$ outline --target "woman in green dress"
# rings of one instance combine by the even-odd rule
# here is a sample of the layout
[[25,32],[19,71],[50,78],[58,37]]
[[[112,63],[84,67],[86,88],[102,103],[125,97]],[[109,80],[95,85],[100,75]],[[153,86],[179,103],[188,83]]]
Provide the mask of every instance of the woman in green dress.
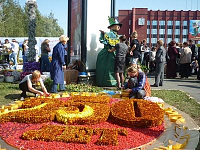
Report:
[[101,34],[100,37],[100,41],[103,45],[104,43],[104,48],[100,51],[97,57],[96,68],[96,82],[97,86],[105,86],[103,87],[115,86],[117,82],[116,83],[114,68],[115,56],[115,52],[109,52],[108,50],[113,48],[115,45],[119,43],[119,36],[117,32],[119,31],[122,25],[123,24],[118,23],[114,18],[109,18],[109,22],[110,24],[108,27],[110,30],[111,31],[106,33],[100,30]]

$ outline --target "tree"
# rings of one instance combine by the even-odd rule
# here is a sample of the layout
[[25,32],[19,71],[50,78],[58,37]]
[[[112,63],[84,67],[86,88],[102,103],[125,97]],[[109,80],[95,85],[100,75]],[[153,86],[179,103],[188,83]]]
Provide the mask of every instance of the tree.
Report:
[[[20,6],[18,1],[14,0],[0,0],[0,36],[5,37],[24,37],[28,36],[28,16],[27,5],[23,8]],[[47,17],[42,15],[37,8],[36,12],[37,16],[36,21],[37,26],[36,29],[36,36],[39,37],[57,37],[64,33],[64,30],[58,25],[57,21],[58,20],[54,18],[54,14],[51,12]]]

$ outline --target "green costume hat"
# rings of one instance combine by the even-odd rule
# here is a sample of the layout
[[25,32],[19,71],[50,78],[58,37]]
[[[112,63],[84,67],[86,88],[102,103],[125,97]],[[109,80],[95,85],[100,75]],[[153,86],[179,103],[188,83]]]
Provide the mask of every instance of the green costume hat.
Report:
[[108,28],[109,28],[114,25],[119,25],[121,28],[122,26],[123,25],[119,23],[116,19],[109,17],[108,18],[110,26],[109,24]]

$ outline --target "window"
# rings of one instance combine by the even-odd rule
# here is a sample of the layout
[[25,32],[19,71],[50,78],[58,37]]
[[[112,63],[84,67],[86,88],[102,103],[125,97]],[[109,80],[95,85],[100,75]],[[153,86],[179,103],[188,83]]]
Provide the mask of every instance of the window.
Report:
[[147,29],[150,29],[150,21],[148,19],[147,24]]
[[175,21],[175,26],[180,26],[180,21]]
[[149,38],[147,38],[147,45],[149,42]]
[[157,20],[153,20],[152,23],[152,29],[157,29]]
[[187,21],[183,21],[183,26],[188,26]]
[[172,40],[172,38],[167,38],[167,43],[170,43]]
[[175,42],[177,43],[180,42],[180,38],[175,38]]
[[175,35],[180,35],[180,29],[175,29]]
[[152,23],[152,25],[156,25],[157,27],[157,20],[153,20]]
[[152,33],[151,38],[157,38],[157,34],[153,34]]
[[188,30],[187,29],[183,29],[183,35],[188,35]]
[[159,29],[159,34],[165,34],[165,29]]
[[160,20],[162,21],[159,21],[159,24],[160,26],[165,25],[165,21],[164,20]]
[[147,34],[150,34],[150,29],[147,29]]
[[165,35],[161,34],[160,36],[159,34],[159,38],[165,38]]
[[152,29],[152,34],[157,34],[157,29]]
[[131,31],[129,27],[129,36],[131,33]]
[[173,26],[173,21],[167,21],[167,25],[169,26]]
[[172,35],[167,35],[168,38],[172,38]]
[[129,20],[129,25],[131,25],[131,20]]
[[183,38],[183,42],[187,42],[188,41],[187,38]]
[[151,42],[152,44],[156,44],[157,42],[157,38],[151,38]]
[[168,35],[172,35],[172,31],[174,31],[172,29],[168,29],[167,32]]

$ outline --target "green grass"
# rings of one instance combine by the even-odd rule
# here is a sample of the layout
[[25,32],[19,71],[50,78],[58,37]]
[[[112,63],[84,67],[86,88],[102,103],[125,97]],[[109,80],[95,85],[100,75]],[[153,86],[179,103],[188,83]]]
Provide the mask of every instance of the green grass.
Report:
[[12,102],[16,99],[20,99],[20,93],[21,93],[19,89],[19,85],[18,84],[8,83],[1,82],[0,85],[0,105],[3,105],[8,104]]
[[189,115],[190,115],[190,117],[194,119],[196,123],[200,126],[200,105],[195,99],[191,98],[185,93],[181,91],[177,90],[153,90],[152,92],[152,96],[158,97],[162,99],[167,103],[175,107]]

